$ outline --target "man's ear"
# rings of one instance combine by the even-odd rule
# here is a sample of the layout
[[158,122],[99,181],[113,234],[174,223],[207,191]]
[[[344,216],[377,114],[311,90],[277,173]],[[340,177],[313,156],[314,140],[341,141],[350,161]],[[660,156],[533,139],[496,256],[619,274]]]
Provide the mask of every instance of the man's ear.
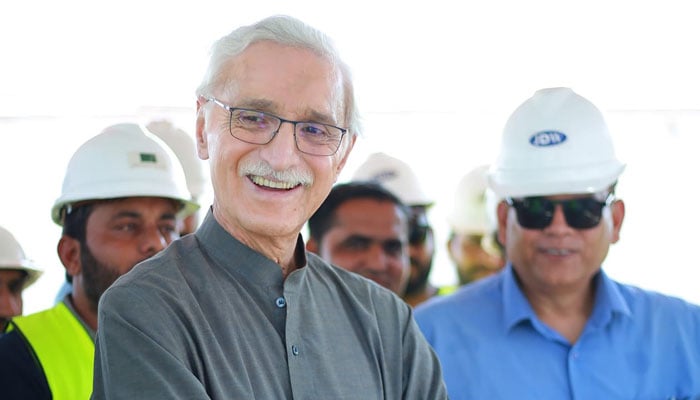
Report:
[[356,141],[357,137],[356,135],[350,135],[348,136],[352,138],[348,141],[348,144],[345,149],[343,156],[339,162],[336,168],[336,177],[335,181],[336,181],[343,169],[353,148]]
[[500,243],[506,243],[506,231],[509,208],[509,205],[504,201],[500,201],[497,207],[498,231],[498,239]]
[[208,139],[205,132],[206,118],[206,112],[204,109],[206,102],[201,97],[197,99],[196,126],[196,133],[195,137],[196,141],[197,153],[200,159],[205,160],[209,159],[208,148]]
[[82,271],[81,258],[81,245],[79,241],[66,235],[62,235],[58,243],[57,248],[58,256],[62,263],[68,275],[73,276],[79,275]]
[[446,248],[448,252],[448,255],[450,259],[453,263],[456,263],[455,251],[453,247],[457,246],[456,245],[456,235],[452,233],[446,242]]
[[612,219],[612,232],[611,243],[615,243],[619,240],[621,227],[624,219],[625,213],[625,203],[621,200],[616,200],[610,205],[611,209]]

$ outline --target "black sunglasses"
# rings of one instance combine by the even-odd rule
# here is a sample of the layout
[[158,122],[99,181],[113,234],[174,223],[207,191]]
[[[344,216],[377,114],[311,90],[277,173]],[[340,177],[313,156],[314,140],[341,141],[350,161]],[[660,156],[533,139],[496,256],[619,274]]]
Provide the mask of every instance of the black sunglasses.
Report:
[[430,226],[413,223],[409,228],[409,243],[412,245],[416,245],[421,244],[425,242],[430,231]]
[[553,219],[556,205],[561,205],[567,224],[574,229],[588,229],[596,226],[601,222],[603,209],[614,201],[614,195],[610,192],[603,202],[599,200],[600,197],[593,196],[562,200],[554,200],[544,197],[529,197],[518,199],[506,198],[506,202],[515,209],[518,223],[524,228],[529,229],[543,229],[550,225]]

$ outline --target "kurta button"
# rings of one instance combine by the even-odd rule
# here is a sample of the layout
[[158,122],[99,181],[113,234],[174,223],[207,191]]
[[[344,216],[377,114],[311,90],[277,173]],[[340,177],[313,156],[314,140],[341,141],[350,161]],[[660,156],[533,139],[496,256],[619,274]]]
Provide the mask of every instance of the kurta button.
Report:
[[276,306],[279,308],[284,308],[286,305],[286,301],[284,297],[280,297],[276,299]]
[[292,345],[291,350],[292,348],[292,353],[295,357],[296,356],[299,354],[299,350],[297,346],[296,345]]

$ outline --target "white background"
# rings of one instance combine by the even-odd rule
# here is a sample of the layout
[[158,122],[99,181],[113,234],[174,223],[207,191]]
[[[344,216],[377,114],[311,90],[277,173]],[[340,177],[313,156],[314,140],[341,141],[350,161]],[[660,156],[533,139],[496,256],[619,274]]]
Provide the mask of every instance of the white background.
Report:
[[430,214],[438,234],[438,256],[431,279],[437,284],[452,283],[456,278],[443,249],[447,233],[445,218],[458,179],[476,165],[493,161],[503,125],[510,112],[540,87],[569,86],[598,105],[607,114],[619,156],[628,166],[619,184],[619,195],[627,201],[627,216],[620,243],[614,245],[604,266],[610,275],[622,281],[700,302],[696,279],[695,233],[700,223],[696,204],[697,150],[700,143],[700,63],[696,55],[700,28],[691,2],[595,1],[422,1],[340,2],[322,1],[198,1],[194,2],[136,1],[109,2],[72,0],[57,2],[42,1],[5,3],[0,14],[0,224],[14,232],[30,257],[46,270],[43,277],[25,293],[25,314],[50,306],[64,276],[55,251],[60,229],[50,221],[50,208],[58,195],[68,159],[80,144],[111,123],[130,121],[144,123],[164,117],[192,133],[194,90],[201,77],[211,42],[236,27],[276,13],[292,14],[331,34],[353,71],[365,129],[342,178],[347,179],[370,152],[383,151],[410,162],[437,203]]

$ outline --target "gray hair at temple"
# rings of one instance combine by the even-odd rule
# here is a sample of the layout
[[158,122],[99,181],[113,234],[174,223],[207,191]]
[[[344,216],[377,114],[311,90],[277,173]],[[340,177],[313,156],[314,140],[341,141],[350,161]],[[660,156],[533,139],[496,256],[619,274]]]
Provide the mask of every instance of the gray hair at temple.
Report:
[[344,99],[344,116],[346,127],[351,135],[359,135],[361,131],[359,112],[357,109],[351,73],[349,68],[342,60],[332,40],[329,36],[297,19],[289,16],[279,15],[266,18],[254,24],[238,28],[215,42],[212,47],[209,63],[203,79],[196,91],[197,95],[210,95],[214,88],[221,83],[221,73],[227,62],[241,53],[249,46],[260,41],[270,41],[283,45],[307,49],[326,59],[334,65],[342,80]]

